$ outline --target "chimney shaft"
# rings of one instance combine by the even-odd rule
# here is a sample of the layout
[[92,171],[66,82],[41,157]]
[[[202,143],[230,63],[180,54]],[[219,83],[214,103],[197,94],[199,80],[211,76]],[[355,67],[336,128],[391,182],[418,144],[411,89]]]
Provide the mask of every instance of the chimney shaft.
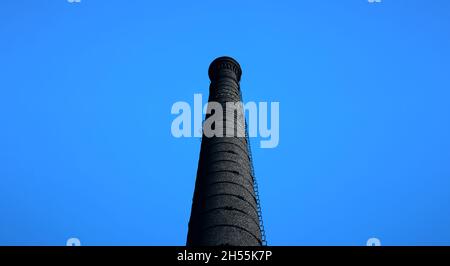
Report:
[[[203,135],[189,225],[187,240],[187,246],[216,246],[220,245],[241,246],[262,246],[262,241],[257,204],[251,167],[252,162],[249,157],[249,153],[246,138],[237,136],[230,137],[226,136],[222,137],[207,137]],[[211,81],[210,88],[209,102],[214,101],[222,105],[224,113],[224,128],[227,124],[226,117],[226,102],[241,102],[240,81],[242,71],[237,61],[229,57],[219,57],[211,63],[208,73]],[[245,128],[245,122],[233,119],[234,127],[240,127]]]

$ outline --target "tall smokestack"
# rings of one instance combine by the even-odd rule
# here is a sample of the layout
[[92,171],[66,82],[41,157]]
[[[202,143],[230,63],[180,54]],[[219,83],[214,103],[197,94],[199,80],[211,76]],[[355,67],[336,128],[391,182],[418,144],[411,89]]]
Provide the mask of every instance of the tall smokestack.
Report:
[[[187,240],[187,246],[216,246],[220,245],[241,246],[259,246],[263,244],[260,224],[259,205],[255,191],[252,162],[248,147],[247,138],[235,134],[231,137],[226,136],[224,131],[224,137],[208,137],[203,134],[190,219]],[[221,103],[223,110],[224,128],[230,125],[231,121],[227,121],[226,112],[235,112],[226,108],[226,102],[241,102],[240,81],[242,70],[237,61],[229,57],[221,57],[216,59],[211,63],[208,73],[211,81],[210,86],[209,105],[213,102]],[[245,120],[233,119],[234,128],[245,128]]]

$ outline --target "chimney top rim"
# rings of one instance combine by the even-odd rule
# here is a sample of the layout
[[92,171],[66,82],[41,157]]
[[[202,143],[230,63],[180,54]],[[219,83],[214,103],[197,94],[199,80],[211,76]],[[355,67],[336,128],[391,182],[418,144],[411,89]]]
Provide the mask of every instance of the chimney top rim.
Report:
[[223,63],[228,63],[234,66],[233,70],[236,74],[239,83],[242,74],[242,70],[240,65],[237,60],[229,56],[220,56],[222,57],[218,57],[212,61],[209,67],[208,72],[209,77],[211,81],[214,80],[214,74],[218,72],[215,72],[220,69],[220,64]]

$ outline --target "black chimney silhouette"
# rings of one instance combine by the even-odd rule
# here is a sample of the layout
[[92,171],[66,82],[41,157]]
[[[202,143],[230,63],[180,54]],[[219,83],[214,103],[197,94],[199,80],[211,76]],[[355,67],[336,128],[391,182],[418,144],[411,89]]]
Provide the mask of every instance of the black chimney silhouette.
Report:
[[[188,231],[187,246],[218,246],[222,245],[237,246],[259,246],[263,244],[261,226],[259,202],[253,174],[253,167],[247,138],[235,134],[231,137],[225,135],[221,137],[208,137],[203,134],[194,193]],[[219,57],[211,63],[208,73],[211,81],[210,86],[209,105],[212,101],[220,103],[223,109],[223,123],[224,129],[231,122],[226,120],[226,102],[241,102],[240,81],[242,70],[237,61],[229,57]],[[234,128],[246,128],[245,120],[233,119]]]

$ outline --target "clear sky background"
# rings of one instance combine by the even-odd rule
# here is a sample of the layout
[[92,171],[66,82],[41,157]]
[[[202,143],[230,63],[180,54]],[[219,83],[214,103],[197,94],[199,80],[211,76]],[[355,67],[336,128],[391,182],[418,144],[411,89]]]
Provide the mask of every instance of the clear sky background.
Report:
[[259,149],[259,139],[252,139],[255,168],[259,182],[264,221],[269,245],[364,245],[369,237],[378,237],[384,245],[450,245],[450,0],[384,0],[377,4],[369,4],[367,0],[239,1],[162,1],[86,0],[73,4],[63,0],[2,0],[0,4],[0,245],[64,245],[69,237],[78,237],[83,245],[185,245],[200,144],[199,138],[174,138],[171,134],[171,105],[177,101],[193,102],[193,93],[203,93],[206,102],[209,82],[207,71],[210,62],[218,56],[227,55],[237,58],[243,69],[241,88],[246,101],[280,101],[280,145],[274,149]]

